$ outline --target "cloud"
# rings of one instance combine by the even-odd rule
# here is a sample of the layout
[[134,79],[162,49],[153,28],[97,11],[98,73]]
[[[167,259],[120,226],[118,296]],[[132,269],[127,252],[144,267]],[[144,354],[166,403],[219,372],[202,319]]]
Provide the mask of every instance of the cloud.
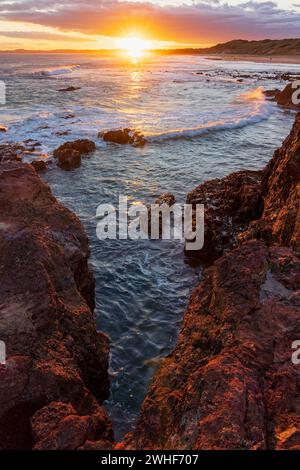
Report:
[[54,33],[38,31],[6,31],[0,30],[0,36],[12,38],[31,39],[46,40],[74,42],[74,41],[83,42],[90,42],[91,38],[86,38],[79,36],[70,35],[59,33]]
[[102,35],[114,37],[123,36],[133,31],[140,32],[149,37],[167,41],[179,41],[189,43],[217,42],[237,38],[254,39],[295,37],[299,36],[300,13],[292,10],[282,10],[272,1],[259,2],[252,0],[239,5],[232,5],[215,1],[195,1],[188,4],[168,4],[164,6],[160,3],[133,1],[101,0],[69,0],[48,2],[50,0],[3,0],[0,6],[0,19],[4,20],[23,21],[58,28],[62,31],[78,32],[91,35]]

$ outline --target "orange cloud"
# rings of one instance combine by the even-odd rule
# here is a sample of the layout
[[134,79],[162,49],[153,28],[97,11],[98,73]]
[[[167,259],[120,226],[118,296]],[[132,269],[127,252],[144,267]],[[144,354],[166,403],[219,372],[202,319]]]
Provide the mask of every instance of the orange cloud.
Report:
[[241,5],[222,4],[215,0],[204,0],[188,5],[181,4],[164,6],[147,2],[143,2],[108,0],[80,0],[53,2],[49,8],[49,0],[19,0],[15,2],[2,1],[0,7],[0,19],[7,20],[29,22],[54,28],[64,31],[82,33],[91,37],[91,41],[99,36],[119,37],[134,34],[144,37],[164,41],[174,41],[182,43],[214,43],[235,38],[255,39],[292,37],[299,35],[300,14],[292,10],[286,11],[281,9],[272,1],[259,2],[255,1],[249,1]]

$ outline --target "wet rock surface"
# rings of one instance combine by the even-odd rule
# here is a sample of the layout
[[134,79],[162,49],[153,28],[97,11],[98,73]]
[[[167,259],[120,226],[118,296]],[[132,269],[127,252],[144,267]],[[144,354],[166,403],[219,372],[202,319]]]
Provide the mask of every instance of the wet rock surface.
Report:
[[263,173],[260,189],[262,201],[262,213],[259,219],[251,222],[247,231],[239,236],[241,241],[251,238],[256,238],[263,239],[268,245],[277,244],[289,246],[299,253],[300,249],[300,114],[297,114],[294,125],[290,134],[283,143],[282,147],[275,152],[273,157],[267,166]]
[[207,206],[207,239],[203,254],[197,260],[202,263],[204,257],[209,267],[204,271],[202,281],[192,294],[188,308],[185,314],[176,347],[164,360],[154,378],[142,406],[140,416],[135,429],[116,447],[125,449],[300,449],[300,421],[299,404],[300,368],[292,362],[292,343],[300,337],[300,251],[299,236],[300,114],[298,114],[291,133],[262,173],[240,172],[223,179],[205,183],[189,194],[188,203],[202,202]]
[[289,83],[282,91],[277,89],[273,90],[267,90],[264,92],[266,97],[271,100],[276,102],[279,105],[291,109],[298,111],[300,110],[300,103],[295,102],[300,100],[300,93],[296,91],[300,87],[293,87],[293,83]]
[[93,314],[94,304],[94,278],[88,267],[89,248],[87,237],[79,220],[53,197],[48,186],[43,183],[32,166],[18,162],[19,147],[0,146],[0,206],[1,210],[0,233],[0,339],[6,343],[7,363],[0,370],[0,448],[5,449],[75,449],[93,445],[109,448],[113,439],[111,424],[101,404],[107,396],[109,385],[107,372],[108,362],[108,340],[105,335],[97,333]]
[[255,171],[241,171],[230,175],[222,179],[217,179],[206,182],[200,185],[188,194],[187,199],[187,204],[192,204],[193,208],[198,204],[204,204],[205,210],[205,242],[204,247],[201,251],[187,252],[186,255],[191,260],[195,259],[206,264],[210,264],[224,253],[234,247],[237,241],[237,237],[239,233],[247,228],[250,220],[256,219],[261,210],[261,190],[260,186],[261,176],[261,172]]
[[118,448],[135,449],[300,449],[298,404],[299,400],[300,369],[291,363],[291,344],[300,334],[300,307],[299,298],[300,276],[300,259],[290,249],[278,247],[267,248],[261,241],[251,241],[225,255],[206,271],[203,282],[193,291],[188,309],[185,314],[176,348],[163,362],[151,385],[141,410],[141,414],[135,430]]
[[105,142],[109,142],[117,144],[126,145],[131,145],[137,147],[141,147],[145,146],[147,142],[144,136],[140,133],[136,131],[130,129],[124,128],[126,129],[120,129],[103,132],[98,133],[98,137],[103,139]]
[[58,166],[64,170],[68,171],[76,168],[80,167],[81,163],[81,157],[89,154],[95,151],[96,147],[94,142],[86,139],[82,139],[71,142],[67,142],[62,145],[56,149],[53,153],[54,158],[56,158],[58,162]]
[[297,110],[300,110],[300,103],[297,104],[295,101],[298,95],[298,99],[299,97],[299,93],[296,93],[296,88],[293,88],[293,84],[289,83],[284,89],[284,90],[279,93],[276,98],[277,103],[278,105],[286,107]]

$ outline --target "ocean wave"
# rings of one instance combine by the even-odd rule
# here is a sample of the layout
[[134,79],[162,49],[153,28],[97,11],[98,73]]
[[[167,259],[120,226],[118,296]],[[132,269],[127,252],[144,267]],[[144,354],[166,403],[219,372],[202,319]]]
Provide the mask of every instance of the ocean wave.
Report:
[[34,71],[29,74],[27,74],[36,78],[42,78],[49,77],[66,74],[72,73],[74,71],[80,68],[80,65],[64,65],[66,66],[54,67],[50,67],[46,69]]
[[148,141],[154,142],[164,140],[183,139],[194,138],[209,133],[242,128],[252,124],[258,123],[269,118],[274,110],[274,105],[266,101],[265,98],[262,86],[242,94],[235,99],[235,103],[243,105],[253,103],[252,108],[249,113],[216,121],[212,121],[190,128],[184,128],[167,131],[160,133],[152,133],[146,136]]

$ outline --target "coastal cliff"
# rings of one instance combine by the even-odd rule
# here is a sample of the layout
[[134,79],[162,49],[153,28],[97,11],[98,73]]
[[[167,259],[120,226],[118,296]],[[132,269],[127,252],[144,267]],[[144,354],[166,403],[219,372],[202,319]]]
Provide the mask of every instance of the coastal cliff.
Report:
[[207,264],[202,281],[193,291],[188,308],[185,314],[176,347],[163,361],[153,380],[143,404],[135,430],[127,436],[118,448],[137,449],[300,449],[300,418],[299,409],[300,367],[292,363],[292,343],[300,337],[300,119],[299,113],[291,132],[263,172],[240,172],[223,179],[205,183],[188,195],[188,203],[206,203],[206,239],[203,253],[195,261]]
[[2,449],[70,449],[110,448],[113,437],[111,424],[105,411],[101,405],[108,393],[108,338],[103,334],[97,333],[93,315],[95,281],[88,267],[89,250],[88,239],[78,218],[63,206],[53,197],[49,188],[39,177],[33,167],[18,161],[18,146],[1,145],[0,152],[0,339],[6,346],[6,364],[0,366],[0,441]]

